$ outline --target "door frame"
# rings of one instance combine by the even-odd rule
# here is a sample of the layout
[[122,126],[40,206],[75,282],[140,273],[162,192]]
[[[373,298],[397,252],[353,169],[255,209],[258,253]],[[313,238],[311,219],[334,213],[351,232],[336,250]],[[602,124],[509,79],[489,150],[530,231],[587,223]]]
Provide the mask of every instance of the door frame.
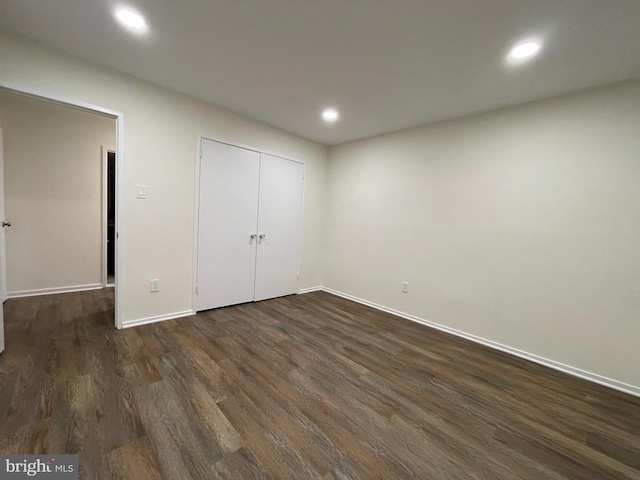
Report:
[[116,120],[116,194],[115,202],[116,216],[116,235],[115,253],[116,257],[115,288],[115,317],[114,321],[115,327],[119,329],[123,328],[122,297],[119,286],[122,285],[123,272],[122,251],[120,237],[123,233],[122,226],[123,183],[124,145],[124,113],[61,95],[50,91],[26,89],[19,85],[13,85],[0,80],[0,88],[12,93],[59,105],[81,110],[111,118]]
[[[107,259],[108,253],[107,243],[108,235],[108,163],[108,153],[116,153],[116,151],[108,148],[103,145],[101,148],[102,168],[102,251],[102,281],[103,289],[114,285],[108,285]],[[116,164],[117,162],[117,155],[116,157]]]
[[[202,154],[201,146],[203,140],[209,140],[235,147],[277,157],[303,165],[303,180],[302,207],[301,232],[304,233],[304,217],[305,203],[306,181],[306,162],[289,157],[280,153],[258,148],[244,144],[226,140],[215,135],[203,134],[196,135],[196,156],[195,169],[194,210],[193,250],[192,283],[192,315],[196,314],[197,297],[196,287],[197,289],[198,249],[199,223],[200,178],[200,170]],[[299,262],[302,267],[302,256],[303,234],[302,233],[300,239],[301,245]]]
[[[4,227],[0,225],[0,240],[2,240],[2,244],[0,247],[0,308],[8,298],[6,268],[6,231]],[[4,139],[2,126],[0,121],[0,176],[2,199],[2,207],[0,210],[1,217],[0,221],[6,221],[6,207],[4,203]],[[0,321],[0,328],[3,328],[3,321]],[[2,347],[2,342],[0,342],[0,347]],[[1,335],[4,332],[0,332]]]

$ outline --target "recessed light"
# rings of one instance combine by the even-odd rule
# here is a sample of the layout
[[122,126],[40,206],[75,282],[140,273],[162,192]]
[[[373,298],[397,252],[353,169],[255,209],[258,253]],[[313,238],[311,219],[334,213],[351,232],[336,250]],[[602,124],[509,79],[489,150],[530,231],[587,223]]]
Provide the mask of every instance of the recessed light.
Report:
[[509,58],[516,60],[521,60],[532,57],[538,53],[540,49],[540,43],[533,41],[526,41],[518,44],[513,47],[509,54]]
[[115,13],[116,18],[119,22],[121,24],[128,29],[136,33],[145,33],[149,29],[143,16],[133,10],[126,8],[120,8]]
[[336,109],[328,108],[322,111],[322,116],[325,121],[330,122],[334,122],[339,119],[339,113]]

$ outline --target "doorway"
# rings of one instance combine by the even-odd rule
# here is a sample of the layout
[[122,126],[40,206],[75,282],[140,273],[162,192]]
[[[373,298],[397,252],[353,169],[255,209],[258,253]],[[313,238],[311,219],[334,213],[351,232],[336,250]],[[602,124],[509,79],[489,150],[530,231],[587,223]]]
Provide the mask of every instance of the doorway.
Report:
[[[97,288],[102,288],[107,284],[115,289],[110,293],[114,303],[114,323],[117,328],[122,328],[119,288],[118,284],[122,274],[118,264],[118,253],[119,221],[118,210],[121,203],[117,197],[120,191],[122,148],[121,141],[123,122],[122,113],[96,106],[48,95],[42,95],[37,92],[18,89],[0,85],[0,94],[11,94],[26,100],[35,101],[49,107],[54,107],[112,121],[114,136],[114,141],[105,152],[104,167],[100,160],[100,144],[96,147],[98,154],[93,157],[97,170],[97,185],[91,181],[91,187],[98,195],[96,232],[98,241],[97,283],[82,281],[78,289],[61,287],[43,288],[38,284],[32,291],[16,288],[17,292],[10,292],[9,297],[44,295]],[[57,226],[57,230],[63,230],[68,234],[69,226],[83,222],[72,215],[65,217],[63,208],[68,200],[67,196],[54,197],[44,187],[34,190],[33,196],[49,197],[50,203],[56,203],[59,212],[56,216],[60,222],[68,226],[63,229]],[[86,188],[82,178],[74,172],[71,176],[72,180],[68,192]],[[67,172],[62,172],[55,161],[51,161],[49,167],[52,176],[62,177]],[[13,234],[26,226],[9,218],[11,212],[7,212],[6,221],[12,221],[14,228],[8,233]],[[4,143],[6,148],[7,140],[5,119]],[[100,188],[101,177],[104,177],[105,186]],[[30,238],[38,238],[37,234],[30,233]],[[5,147],[5,160],[7,160],[7,152]],[[7,178],[7,186],[12,185]],[[54,258],[55,253],[48,256]],[[107,171],[102,175],[102,169]],[[99,233],[103,228],[104,234]],[[6,246],[3,241],[1,247]],[[54,232],[55,228],[48,231]]]
[[116,254],[115,250],[116,216],[116,152],[103,146],[103,220],[103,287],[115,287],[115,276]]

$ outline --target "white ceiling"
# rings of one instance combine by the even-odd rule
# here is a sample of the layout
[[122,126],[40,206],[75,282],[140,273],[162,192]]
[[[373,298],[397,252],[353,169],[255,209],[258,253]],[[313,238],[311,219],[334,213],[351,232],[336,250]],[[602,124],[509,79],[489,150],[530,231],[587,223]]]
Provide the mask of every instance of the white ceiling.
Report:
[[[113,22],[112,11],[119,3],[115,0],[1,0],[0,5],[0,29],[11,32],[243,114],[319,142],[330,145],[629,78],[640,78],[640,1],[629,0],[123,0],[146,16],[151,31],[145,39],[127,33]],[[534,36],[545,42],[541,54],[529,63],[514,68],[503,61],[513,43]],[[343,117],[336,124],[325,124],[320,117],[320,110],[328,105],[337,108]]]

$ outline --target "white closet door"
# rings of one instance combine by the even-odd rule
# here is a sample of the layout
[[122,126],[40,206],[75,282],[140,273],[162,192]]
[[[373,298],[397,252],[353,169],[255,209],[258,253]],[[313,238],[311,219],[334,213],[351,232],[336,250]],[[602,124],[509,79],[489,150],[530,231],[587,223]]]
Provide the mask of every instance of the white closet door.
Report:
[[256,250],[256,240],[251,237],[257,231],[258,197],[260,162],[260,153],[203,139],[200,171],[199,204],[197,295],[196,307],[198,311],[235,304],[253,301],[254,293]]
[[258,253],[256,265],[255,301],[298,293],[298,277],[300,267],[304,164],[264,154],[261,155],[258,232],[260,236],[258,243]]

